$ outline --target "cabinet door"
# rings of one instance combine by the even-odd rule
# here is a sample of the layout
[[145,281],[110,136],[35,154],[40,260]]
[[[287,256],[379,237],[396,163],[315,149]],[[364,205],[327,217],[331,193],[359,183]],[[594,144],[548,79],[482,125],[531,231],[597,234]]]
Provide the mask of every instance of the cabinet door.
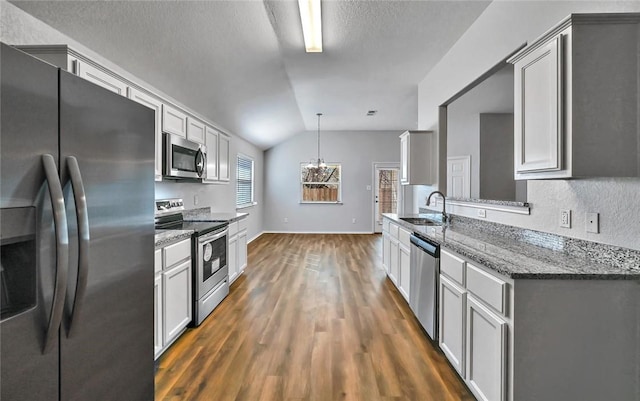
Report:
[[163,327],[162,292],[162,274],[156,274],[154,282],[154,354],[156,359],[161,353],[164,345],[163,338]]
[[399,288],[400,292],[409,303],[410,289],[410,249],[400,244],[399,249],[399,277],[398,277],[400,285]]
[[554,171],[562,169],[562,141],[563,137],[562,116],[562,48],[561,35],[524,57],[515,64],[515,110],[514,114],[515,126],[515,173]]
[[409,184],[409,167],[410,163],[409,158],[409,136],[405,135],[400,138],[401,142],[401,174],[400,178],[401,184]]
[[163,104],[162,111],[162,131],[168,133],[174,134],[185,138],[187,137],[187,116],[180,111],[170,106]]
[[238,274],[243,271],[247,265],[247,231],[245,230],[238,233],[238,245],[237,243],[238,251],[238,261],[237,259],[238,267]]
[[162,181],[162,131],[161,127],[162,121],[162,103],[160,100],[134,88],[129,87],[128,90],[128,98],[154,110],[155,114],[155,181]]
[[75,74],[93,83],[122,96],[126,96],[127,84],[121,81],[100,69],[97,68],[92,65],[82,61],[76,60],[75,63]]
[[399,285],[397,278],[399,274],[399,244],[397,240],[391,238],[390,243],[390,260],[389,277],[393,283],[397,286]]
[[205,142],[205,125],[200,121],[190,117],[187,117],[187,139],[194,142],[202,144],[206,143]]
[[464,380],[465,377],[464,351],[465,341],[465,323],[466,292],[444,276],[440,275],[439,302],[439,345],[447,358]]
[[478,399],[482,401],[504,401],[506,397],[506,349],[507,323],[502,320],[479,302],[475,300],[473,296],[467,296],[466,319],[466,350],[465,355],[467,384]]
[[192,318],[191,265],[191,259],[179,264],[175,267],[162,273],[164,291],[162,312],[163,310],[163,322],[164,328],[163,332],[165,345],[169,343],[190,323]]
[[227,259],[229,270],[229,282],[231,283],[237,278],[239,270],[238,267],[238,236],[234,236],[229,239],[229,242]]
[[383,249],[382,247],[383,252],[382,259],[383,267],[387,274],[388,276],[390,272],[390,262],[391,258],[390,254],[391,240],[389,234],[385,232],[383,232]]
[[205,145],[207,149],[206,179],[205,180],[206,182],[218,180],[218,132],[211,127],[205,126]]
[[218,179],[221,181],[230,181],[230,156],[229,151],[230,138],[220,133],[218,141]]

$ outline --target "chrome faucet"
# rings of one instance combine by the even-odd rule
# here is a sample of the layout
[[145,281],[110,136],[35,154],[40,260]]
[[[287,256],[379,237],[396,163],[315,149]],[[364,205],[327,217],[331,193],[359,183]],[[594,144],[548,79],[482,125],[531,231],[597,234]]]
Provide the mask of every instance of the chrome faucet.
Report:
[[446,212],[446,200],[445,196],[442,192],[438,191],[434,191],[429,194],[429,195],[426,200],[426,205],[428,206],[430,205],[430,201],[433,195],[437,194],[441,196],[443,200],[442,219],[443,224],[445,224],[448,222],[449,218]]

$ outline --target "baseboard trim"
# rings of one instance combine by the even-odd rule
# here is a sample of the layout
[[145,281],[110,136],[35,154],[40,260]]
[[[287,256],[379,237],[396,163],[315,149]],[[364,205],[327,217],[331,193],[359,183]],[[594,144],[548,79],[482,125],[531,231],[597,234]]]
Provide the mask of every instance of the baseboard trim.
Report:
[[354,231],[350,232],[342,231],[337,232],[335,231],[263,231],[264,234],[307,234],[367,234],[371,235],[376,233],[369,231]]
[[258,238],[263,234],[266,232],[264,231],[263,231],[259,233],[252,238],[247,241],[247,245],[248,244],[252,242]]

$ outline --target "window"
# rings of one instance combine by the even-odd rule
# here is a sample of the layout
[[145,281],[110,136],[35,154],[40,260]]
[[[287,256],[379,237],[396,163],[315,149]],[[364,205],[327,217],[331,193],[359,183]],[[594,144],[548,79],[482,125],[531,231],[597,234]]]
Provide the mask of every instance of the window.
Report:
[[254,205],[254,163],[253,159],[243,155],[238,155],[237,159],[236,204],[238,208],[251,206]]
[[309,167],[304,162],[301,166],[301,203],[341,203],[341,164],[327,164],[326,168]]

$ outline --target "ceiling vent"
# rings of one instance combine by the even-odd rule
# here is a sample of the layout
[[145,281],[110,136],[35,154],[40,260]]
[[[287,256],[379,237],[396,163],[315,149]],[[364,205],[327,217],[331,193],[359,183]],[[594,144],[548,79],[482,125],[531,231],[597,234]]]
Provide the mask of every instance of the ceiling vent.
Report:
[[376,110],[369,110],[366,115],[369,116],[374,116],[376,115],[378,111]]

